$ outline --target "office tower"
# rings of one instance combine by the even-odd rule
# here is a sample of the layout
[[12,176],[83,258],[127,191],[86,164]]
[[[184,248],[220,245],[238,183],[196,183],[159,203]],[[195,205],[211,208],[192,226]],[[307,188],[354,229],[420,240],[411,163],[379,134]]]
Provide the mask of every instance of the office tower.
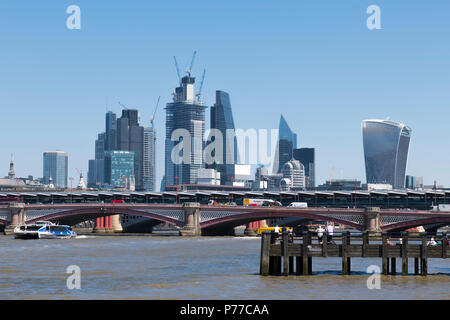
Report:
[[293,159],[293,150],[297,148],[297,134],[293,133],[283,116],[281,116],[279,127],[279,135],[276,152],[273,170],[273,173],[277,173],[281,171],[285,163]]
[[53,185],[57,188],[67,188],[68,184],[68,155],[66,152],[58,151],[52,152],[44,152],[43,157],[43,174],[44,184],[48,184],[52,178]]
[[110,111],[106,113],[105,122],[105,144],[104,148],[106,152],[107,151],[116,150],[117,146],[116,139],[117,141],[117,123],[116,114]]
[[150,127],[148,128],[144,128],[144,138],[143,161],[143,177],[144,189],[147,191],[155,191],[155,174],[156,158],[155,154],[156,148],[155,150],[156,144],[156,133],[154,127]]
[[133,189],[134,181],[135,177],[134,172],[135,163],[134,158],[134,153],[130,151],[105,151],[105,183],[109,185],[114,188],[122,188],[130,190]]
[[406,189],[411,189],[413,190],[417,188],[417,178],[414,176],[407,175],[406,178]]
[[281,172],[283,177],[280,182],[280,189],[283,191],[299,191],[305,189],[305,169],[303,165],[297,160],[290,160],[284,164]]
[[235,135],[235,128],[232,111],[229,94],[218,90],[216,93],[216,100],[215,105],[211,107],[210,114],[210,119],[211,129],[215,129],[221,132],[223,145],[222,152],[222,157],[218,159],[216,163],[207,165],[206,168],[213,168],[220,172],[221,178],[221,185],[231,185],[235,180],[234,173],[235,169],[234,165],[238,163],[238,156],[237,139]]
[[10,165],[10,169],[8,173],[8,179],[12,180],[13,179],[15,178],[14,161],[13,155],[11,155]]
[[305,169],[306,189],[310,190],[315,188],[315,148],[301,148],[293,150],[293,158],[300,161],[304,165]]
[[126,151],[132,151],[134,154],[134,169],[136,188],[138,190],[144,190],[144,180],[143,182],[144,169],[143,165],[144,159],[144,128],[138,124],[138,111],[134,109],[124,109],[122,112],[122,117],[117,120],[117,150]]
[[[202,102],[195,99],[194,90],[195,78],[188,74],[181,79],[180,86],[175,89],[174,98],[174,102],[166,104],[166,129],[165,152],[165,186],[169,186],[177,184],[196,184],[199,171],[197,170],[204,167],[203,154],[204,144],[203,140],[205,128],[205,107]],[[172,160],[172,151],[178,144],[183,142],[184,150],[177,155],[188,160],[175,163]],[[184,129],[183,132],[189,134],[188,141],[172,141],[172,134],[179,129]]]
[[385,184],[390,185],[396,189],[401,189],[405,187],[406,171],[410,139],[412,130],[404,124],[385,120],[364,120],[362,124],[363,141],[366,169],[367,184]]

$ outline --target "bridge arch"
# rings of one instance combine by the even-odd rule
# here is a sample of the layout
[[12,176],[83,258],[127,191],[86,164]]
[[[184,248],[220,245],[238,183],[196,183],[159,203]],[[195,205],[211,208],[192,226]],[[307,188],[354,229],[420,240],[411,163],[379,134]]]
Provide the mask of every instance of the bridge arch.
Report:
[[92,207],[90,208],[85,208],[69,210],[63,210],[59,212],[41,216],[37,218],[31,219],[26,221],[27,224],[31,224],[40,221],[47,221],[58,222],[62,224],[73,225],[96,218],[120,214],[124,214],[144,217],[156,220],[161,222],[180,227],[183,226],[184,222],[154,212],[142,211],[128,208],[114,207]]
[[381,226],[382,231],[399,231],[408,229],[416,227],[437,224],[441,224],[445,225],[450,224],[450,216],[444,216],[440,217],[435,217],[419,219],[408,221],[400,222],[383,226]]

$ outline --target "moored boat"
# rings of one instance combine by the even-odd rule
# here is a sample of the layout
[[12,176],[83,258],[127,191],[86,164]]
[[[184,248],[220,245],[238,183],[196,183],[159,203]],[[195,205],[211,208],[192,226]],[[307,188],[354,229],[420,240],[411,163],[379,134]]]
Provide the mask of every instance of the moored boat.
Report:
[[72,230],[70,226],[64,225],[57,225],[51,222],[47,221],[41,221],[31,225],[27,225],[19,226],[14,229],[14,235],[15,239],[67,239],[71,238],[76,237],[76,233]]

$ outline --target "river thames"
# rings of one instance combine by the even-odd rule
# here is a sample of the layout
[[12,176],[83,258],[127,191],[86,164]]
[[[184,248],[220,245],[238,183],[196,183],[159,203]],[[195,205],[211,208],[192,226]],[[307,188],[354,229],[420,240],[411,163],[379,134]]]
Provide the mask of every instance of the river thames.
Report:
[[[314,299],[450,299],[450,262],[440,259],[429,259],[429,276],[381,276],[381,290],[369,290],[366,286],[370,275],[366,271],[369,265],[381,266],[381,259],[352,259],[352,276],[340,275],[341,263],[340,258],[325,258],[313,259],[313,276],[259,277],[260,239],[248,237],[205,237],[197,238],[130,236],[83,236],[69,240],[41,240],[27,241],[15,240],[10,236],[0,236],[0,299],[79,299],[83,300],[102,299],[159,299],[216,300],[280,299],[287,300]],[[81,271],[81,290],[69,290],[66,284],[69,276],[66,271],[70,265],[77,265]]]

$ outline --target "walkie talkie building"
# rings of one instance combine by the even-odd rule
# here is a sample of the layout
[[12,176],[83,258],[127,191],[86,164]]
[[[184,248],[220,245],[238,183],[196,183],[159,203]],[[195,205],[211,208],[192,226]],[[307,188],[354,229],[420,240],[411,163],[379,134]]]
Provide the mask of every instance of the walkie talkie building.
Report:
[[411,134],[412,130],[404,124],[385,120],[366,120],[362,122],[362,127],[367,184],[389,184],[395,189],[403,189],[405,186],[407,161]]

